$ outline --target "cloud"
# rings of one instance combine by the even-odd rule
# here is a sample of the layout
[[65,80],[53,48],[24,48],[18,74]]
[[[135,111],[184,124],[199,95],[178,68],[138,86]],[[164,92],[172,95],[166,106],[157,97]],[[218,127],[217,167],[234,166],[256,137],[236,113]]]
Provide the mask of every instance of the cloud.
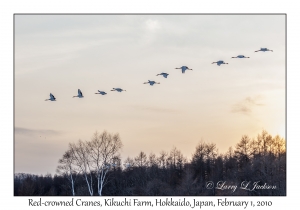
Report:
[[259,95],[260,96],[253,97],[255,98],[248,97],[241,101],[237,103],[232,106],[231,112],[236,113],[240,113],[248,115],[252,113],[253,108],[257,106],[263,106],[264,104],[257,102],[263,97]]
[[138,41],[140,45],[144,46],[147,45],[151,45],[157,41],[161,36],[161,35],[159,32],[161,28],[161,25],[158,20],[150,19],[149,18],[143,21],[141,26],[143,30],[140,33],[139,41]]
[[145,26],[147,30],[151,31],[155,31],[159,29],[160,29],[160,25],[158,21],[156,20],[149,19],[145,21]]
[[262,104],[256,102],[259,100],[260,96],[259,96],[255,98],[254,99],[250,97],[247,97],[244,101],[249,104],[252,105],[254,105],[261,106],[265,104]]
[[30,129],[18,127],[15,127],[15,134],[31,136],[37,135],[44,136],[49,136],[60,135],[61,133],[61,131],[51,130],[35,129]]

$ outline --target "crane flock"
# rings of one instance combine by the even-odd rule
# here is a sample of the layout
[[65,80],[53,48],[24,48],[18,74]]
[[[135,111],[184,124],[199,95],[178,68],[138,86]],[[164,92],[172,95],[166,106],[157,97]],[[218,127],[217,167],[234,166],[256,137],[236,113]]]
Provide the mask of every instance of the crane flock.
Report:
[[[182,73],[183,74],[184,74],[186,70],[193,70],[186,66],[182,66],[174,69],[181,69]],[[150,86],[153,86],[155,84],[159,84],[161,83],[151,80],[147,80],[149,81],[142,83],[145,84],[150,84]],[[255,52],[259,52],[259,51],[263,52],[267,52],[268,51],[272,52],[274,51],[267,48],[260,48],[259,50],[253,51]],[[218,60],[220,61],[212,62],[213,65],[215,63],[219,66],[223,64],[227,64],[229,63],[225,63],[223,60]],[[52,93],[50,93],[50,98],[45,100],[46,101],[56,101],[56,99]],[[84,97],[80,89],[78,89],[78,95],[72,97],[84,98],[82,97]],[[114,88],[110,91],[115,91],[120,92],[127,91],[121,88]],[[156,75],[156,76],[160,76],[160,75],[164,77],[165,78],[167,78],[169,74],[164,72],[161,73]],[[107,93],[104,91],[102,91],[98,90],[98,92],[94,94],[106,95]],[[239,55],[235,57],[230,57],[233,58],[250,58],[243,55]]]

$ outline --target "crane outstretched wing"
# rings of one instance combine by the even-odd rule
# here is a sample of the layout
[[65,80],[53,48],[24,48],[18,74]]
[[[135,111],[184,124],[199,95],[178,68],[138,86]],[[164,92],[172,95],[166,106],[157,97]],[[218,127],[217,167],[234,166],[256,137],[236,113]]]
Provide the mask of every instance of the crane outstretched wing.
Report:
[[82,93],[80,89],[78,89],[78,96],[82,96]]
[[55,100],[56,99],[52,93],[50,93],[50,98],[51,100]]

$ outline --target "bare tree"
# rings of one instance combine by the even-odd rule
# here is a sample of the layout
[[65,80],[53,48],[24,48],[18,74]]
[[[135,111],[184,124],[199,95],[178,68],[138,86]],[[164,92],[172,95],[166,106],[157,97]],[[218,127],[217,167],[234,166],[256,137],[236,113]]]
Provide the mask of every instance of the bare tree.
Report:
[[212,143],[206,143],[202,141],[197,145],[196,150],[192,157],[192,164],[196,174],[200,174],[201,178],[200,181],[201,183],[201,180],[207,180],[210,176],[213,171],[215,162],[217,155],[217,153],[216,144]]
[[135,157],[135,165],[139,167],[146,167],[148,164],[147,155],[142,151],[137,155],[139,156]]
[[87,149],[87,143],[80,140],[79,140],[77,144],[71,143],[69,145],[69,149],[74,161],[74,165],[77,167],[78,167],[79,172],[82,174],[87,184],[88,189],[91,196],[93,195],[93,183],[92,170],[91,161],[88,150]]
[[148,157],[149,161],[148,162],[150,167],[157,167],[158,165],[158,161],[155,154],[154,153],[150,153]]
[[87,143],[87,150],[89,154],[90,158],[90,161],[93,167],[95,172],[96,172],[97,182],[98,195],[101,196],[103,188],[106,183],[106,176],[108,171],[113,168],[117,166],[116,159],[117,161],[116,156],[119,156],[118,152],[122,147],[123,146],[121,140],[119,136],[119,134],[109,134],[105,131],[99,135],[96,131],[91,141]]
[[75,183],[77,172],[77,171],[74,164],[74,160],[72,156],[72,154],[70,150],[69,150],[67,151],[66,151],[62,158],[59,160],[59,164],[60,164],[57,168],[57,173],[65,177],[69,180],[70,184],[70,188],[72,192],[72,195],[75,196]]
[[274,143],[273,141],[274,146],[273,148],[273,152],[277,158],[280,158],[281,155],[285,153],[285,140],[278,135],[276,135],[273,139]]
[[158,162],[160,167],[164,169],[166,168],[166,165],[168,153],[164,151],[162,151],[161,150],[160,155],[158,158]]
[[135,163],[133,159],[129,157],[128,156],[124,162],[124,164],[123,164],[125,169],[127,170],[132,169],[135,165]]
[[200,161],[198,160],[202,161],[204,160],[205,154],[205,150],[206,146],[205,142],[201,141],[196,147],[196,150],[194,154],[193,155],[192,161],[195,162]]
[[247,135],[243,135],[239,143],[236,146],[235,155],[238,161],[240,167],[244,167],[245,164],[249,163],[250,160],[252,155],[251,146],[251,140]]
[[168,167],[175,169],[177,169],[182,170],[183,168],[184,163],[188,162],[187,161],[187,160],[182,154],[180,150],[179,150],[175,147],[174,146],[171,150],[167,159],[167,163]]

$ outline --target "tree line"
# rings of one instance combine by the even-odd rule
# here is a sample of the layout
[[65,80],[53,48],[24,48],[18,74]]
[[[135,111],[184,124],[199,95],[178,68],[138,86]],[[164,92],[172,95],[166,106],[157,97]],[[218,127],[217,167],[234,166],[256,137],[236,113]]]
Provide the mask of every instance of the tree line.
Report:
[[272,136],[264,130],[254,138],[244,135],[234,147],[230,147],[225,154],[220,154],[215,144],[202,141],[198,143],[190,161],[175,146],[168,152],[162,150],[159,154],[139,152],[136,157],[128,157],[122,162],[120,156],[120,151],[123,145],[119,134],[111,134],[106,131],[100,133],[96,132],[90,141],[79,141],[75,143],[70,143],[68,149],[58,161],[57,172],[54,176],[48,174],[44,176],[20,173],[14,175],[14,196],[21,196],[124,196],[163,196],[234,195],[255,195],[267,195],[286,196],[286,146],[284,138],[278,135]]

